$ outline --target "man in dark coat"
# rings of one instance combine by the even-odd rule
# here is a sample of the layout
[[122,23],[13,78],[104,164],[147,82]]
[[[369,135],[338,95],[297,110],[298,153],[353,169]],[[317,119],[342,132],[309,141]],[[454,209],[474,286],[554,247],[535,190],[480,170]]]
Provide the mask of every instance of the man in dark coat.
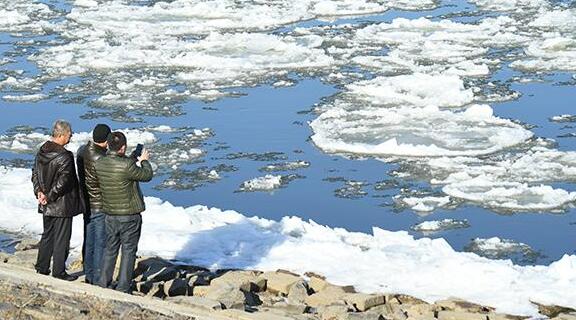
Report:
[[137,249],[141,233],[142,219],[141,214],[145,209],[144,199],[138,182],[146,182],[152,180],[153,174],[147,150],[143,150],[142,155],[137,158],[125,156],[127,142],[125,135],[120,132],[113,132],[108,141],[108,155],[96,161],[95,166],[103,201],[103,210],[106,214],[105,221],[107,237],[100,282],[101,287],[110,287],[118,253],[121,245],[122,251],[118,281],[115,290],[130,293]]
[[95,126],[92,135],[93,140],[78,149],[77,156],[77,164],[80,187],[86,209],[84,213],[84,234],[83,257],[83,264],[86,282],[93,284],[99,283],[99,276],[101,272],[102,258],[105,245],[106,236],[104,219],[105,215],[102,209],[102,196],[94,164],[100,158],[106,156],[107,146],[107,139],[111,131],[110,127],[104,124],[99,124]]
[[83,211],[74,162],[73,154],[63,147],[70,142],[72,135],[72,129],[68,122],[58,119],[54,124],[52,132],[52,138],[41,146],[36,156],[32,176],[34,191],[39,204],[38,212],[43,214],[43,233],[39,245],[39,251],[35,267],[38,273],[46,275],[50,273],[50,260],[52,259],[53,266],[52,275],[57,278],[70,281],[74,280],[78,277],[67,274],[65,268],[65,263],[68,256],[72,227],[72,218]]

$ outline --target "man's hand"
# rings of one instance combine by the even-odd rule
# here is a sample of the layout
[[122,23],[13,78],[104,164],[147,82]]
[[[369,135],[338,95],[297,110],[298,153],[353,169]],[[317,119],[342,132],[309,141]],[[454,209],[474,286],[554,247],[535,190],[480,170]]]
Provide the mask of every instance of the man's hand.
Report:
[[42,191],[38,192],[37,197],[38,203],[41,205],[46,205],[48,202],[47,196],[42,192],[40,192]]
[[138,157],[138,162],[140,162],[145,160],[149,160],[149,154],[148,150],[144,148],[140,157]]

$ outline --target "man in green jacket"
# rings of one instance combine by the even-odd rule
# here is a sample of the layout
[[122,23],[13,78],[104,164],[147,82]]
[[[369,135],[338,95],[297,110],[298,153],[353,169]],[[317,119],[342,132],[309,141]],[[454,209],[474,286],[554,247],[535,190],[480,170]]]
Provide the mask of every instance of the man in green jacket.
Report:
[[137,249],[141,231],[142,221],[141,214],[145,209],[144,199],[139,185],[139,181],[146,182],[152,180],[153,172],[149,161],[149,154],[147,150],[143,150],[142,155],[137,158],[125,156],[127,144],[125,135],[120,132],[112,132],[108,141],[108,155],[99,159],[94,163],[102,195],[103,209],[106,215],[105,222],[107,236],[101,275],[99,280],[101,287],[110,287],[120,246],[122,251],[118,281],[115,289],[122,292],[131,293],[131,287]]

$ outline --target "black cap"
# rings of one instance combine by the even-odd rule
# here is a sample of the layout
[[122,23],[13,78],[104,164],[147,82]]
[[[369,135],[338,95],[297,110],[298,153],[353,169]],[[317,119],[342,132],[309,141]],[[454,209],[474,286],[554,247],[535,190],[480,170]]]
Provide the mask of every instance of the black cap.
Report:
[[102,143],[107,141],[107,139],[111,132],[111,130],[109,126],[105,124],[97,124],[94,129],[93,132],[93,141],[97,143]]

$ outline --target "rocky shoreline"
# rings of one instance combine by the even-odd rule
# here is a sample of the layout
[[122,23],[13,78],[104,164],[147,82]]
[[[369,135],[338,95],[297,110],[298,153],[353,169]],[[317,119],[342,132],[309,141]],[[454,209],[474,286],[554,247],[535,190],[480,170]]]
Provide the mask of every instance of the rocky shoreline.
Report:
[[[518,320],[526,317],[496,313],[492,307],[479,305],[455,298],[439,301],[431,304],[411,296],[394,293],[359,293],[351,286],[340,286],[329,283],[323,276],[312,273],[300,275],[284,270],[265,272],[254,270],[220,270],[212,271],[201,267],[177,264],[157,257],[140,257],[137,262],[135,291],[129,295],[85,284],[82,277],[71,283],[35,274],[33,267],[37,253],[35,240],[26,239],[13,242],[14,254],[0,253],[0,311],[0,319],[205,319],[280,320],[295,319],[344,320]],[[576,311],[568,307],[539,305],[540,314],[555,320],[576,320]],[[81,261],[75,261],[70,267],[71,271],[81,274]],[[63,286],[70,286],[73,293],[61,290]],[[153,306],[161,302],[168,311]],[[48,281],[49,285],[38,285]]]

